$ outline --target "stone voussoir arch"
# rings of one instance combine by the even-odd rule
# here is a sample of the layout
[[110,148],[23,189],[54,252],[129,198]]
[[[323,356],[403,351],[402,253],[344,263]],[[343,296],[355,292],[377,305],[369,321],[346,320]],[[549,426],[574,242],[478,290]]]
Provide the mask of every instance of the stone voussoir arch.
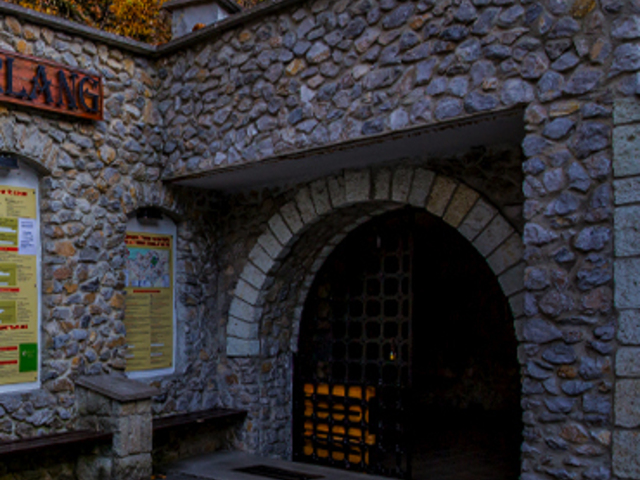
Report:
[[[294,200],[284,205],[271,217],[250,253],[246,264],[235,287],[229,311],[226,351],[228,357],[252,357],[261,355],[260,328],[263,298],[271,283],[269,279],[276,273],[281,261],[304,232],[312,225],[339,209],[355,205],[376,202],[386,206],[379,209],[379,214],[394,207],[411,206],[422,208],[442,219],[469,240],[485,259],[497,278],[510,304],[515,320],[523,316],[524,278],[523,244],[520,234],[498,210],[480,194],[462,182],[420,167],[397,167],[377,170],[348,170],[339,175],[321,179],[299,188]],[[331,248],[325,248],[315,263],[319,267],[339,242],[332,242]],[[347,232],[337,235],[343,239]]]
[[185,219],[186,212],[183,204],[177,202],[176,198],[170,190],[162,184],[137,184],[133,186],[134,194],[132,195],[131,202],[127,204],[123,204],[123,211],[125,215],[130,215],[140,208],[156,208],[160,210],[177,223]]

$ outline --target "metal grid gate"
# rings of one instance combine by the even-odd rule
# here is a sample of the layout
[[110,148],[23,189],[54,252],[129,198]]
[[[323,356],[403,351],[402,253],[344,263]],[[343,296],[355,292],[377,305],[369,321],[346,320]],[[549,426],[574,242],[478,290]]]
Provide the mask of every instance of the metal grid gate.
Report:
[[383,223],[366,227],[331,257],[318,275],[305,309],[301,335],[301,342],[295,365],[296,374],[294,412],[294,459],[400,478],[411,478],[410,439],[408,416],[411,371],[411,274],[413,241],[406,221],[392,229]]

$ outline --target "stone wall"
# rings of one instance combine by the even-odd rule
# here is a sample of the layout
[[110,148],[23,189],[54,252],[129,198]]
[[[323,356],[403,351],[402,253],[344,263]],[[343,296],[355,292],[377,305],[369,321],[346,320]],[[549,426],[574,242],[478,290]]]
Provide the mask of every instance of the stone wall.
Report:
[[622,478],[638,478],[640,474],[640,442],[639,435],[640,419],[638,415],[637,403],[640,392],[640,373],[638,369],[640,337],[640,320],[638,316],[639,301],[638,296],[638,224],[640,220],[640,211],[638,207],[638,175],[640,171],[638,164],[637,145],[638,124],[640,123],[640,109],[637,101],[623,99],[615,104],[614,151],[613,163],[614,171],[615,218],[614,223],[615,272],[616,284],[614,304],[619,313],[617,338],[620,344],[616,354],[615,371],[617,378],[615,389],[615,430],[613,440],[613,463],[616,474]]
[[152,143],[160,137],[152,134],[159,124],[159,115],[154,115],[153,104],[155,81],[148,62],[81,38],[73,38],[53,30],[25,23],[13,17],[3,16],[0,20],[2,32],[0,46],[5,50],[34,55],[104,75],[107,104],[104,121],[95,124],[79,122],[5,106],[1,107],[0,150],[26,156],[50,171],[40,182],[43,256],[42,305],[41,320],[43,335],[41,375],[43,389],[23,394],[0,395],[0,440],[30,437],[38,433],[67,428],[74,420],[73,380],[79,373],[94,373],[124,368],[124,328],[121,320],[124,298],[122,294],[123,234],[127,211],[131,211],[154,188],[163,196],[156,183],[160,174],[160,158]]
[[[95,71],[105,76],[106,120],[89,124],[11,107],[0,108],[0,150],[24,155],[48,169],[41,182],[43,265],[43,387],[38,391],[0,396],[0,441],[74,427],[74,379],[79,375],[124,369],[123,279],[126,216],[140,206],[158,206],[178,219],[177,287],[179,328],[177,374],[152,382],[163,390],[152,406],[156,415],[220,405],[247,408],[250,413],[236,446],[268,455],[290,455],[291,365],[303,299],[324,258],[349,231],[376,214],[413,201],[429,206],[429,187],[411,190],[429,170],[441,173],[436,214],[467,206],[469,198],[486,206],[486,213],[464,210],[457,222],[495,218],[498,241],[487,253],[508,244],[515,264],[523,258],[527,268],[514,269],[504,288],[523,285],[524,291],[513,297],[523,372],[523,480],[639,478],[637,417],[635,283],[624,283],[635,273],[634,216],[636,98],[640,60],[637,2],[617,0],[529,1],[503,0],[317,0],[303,2],[199,36],[201,42],[155,61],[120,48],[5,16],[0,19],[0,47]],[[165,186],[161,180],[258,161],[275,155],[514,106],[525,106],[525,135],[520,155],[471,154],[448,158],[397,159],[400,168],[341,173],[309,184],[222,195]],[[612,158],[616,166],[615,273],[612,234],[614,212]],[[487,197],[452,195],[461,181]],[[240,300],[254,304],[249,320],[236,310]],[[481,231],[468,230],[469,240],[479,241]],[[496,275],[504,276],[505,264],[496,263]],[[613,101],[619,104],[614,132]],[[524,177],[513,167],[522,160]],[[368,184],[366,196],[356,187]]]
[[[105,121],[91,123],[73,120],[49,114],[5,106],[0,107],[0,150],[23,157],[43,174],[40,184],[42,230],[42,302],[41,389],[29,392],[0,394],[0,442],[75,428],[77,418],[74,394],[74,380],[80,375],[124,370],[125,329],[122,321],[124,305],[124,234],[128,216],[141,206],[157,206],[178,220],[177,293],[179,300],[178,312],[185,324],[178,342],[181,369],[200,369],[212,357],[209,346],[199,327],[215,293],[215,277],[204,265],[214,242],[206,224],[198,219],[198,208],[207,209],[208,194],[196,195],[165,187],[159,180],[161,174],[162,120],[155,106],[157,79],[153,61],[117,48],[30,23],[12,16],[1,16],[0,21],[0,49],[32,55],[103,75],[105,91]],[[178,374],[161,382],[167,398],[155,408],[157,412],[196,409],[213,402],[206,395],[207,385]],[[0,462],[0,477],[16,467]],[[179,402],[173,389],[188,392]],[[184,214],[184,205],[189,205],[189,215]]]

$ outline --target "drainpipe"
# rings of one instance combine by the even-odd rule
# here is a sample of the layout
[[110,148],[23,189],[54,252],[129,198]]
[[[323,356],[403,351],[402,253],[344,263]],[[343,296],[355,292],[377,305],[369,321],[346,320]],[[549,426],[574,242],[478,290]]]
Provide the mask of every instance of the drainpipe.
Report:
[[234,0],[169,0],[163,4],[162,8],[170,12],[172,16],[172,40],[204,27],[220,21],[236,13],[240,12],[242,9]]

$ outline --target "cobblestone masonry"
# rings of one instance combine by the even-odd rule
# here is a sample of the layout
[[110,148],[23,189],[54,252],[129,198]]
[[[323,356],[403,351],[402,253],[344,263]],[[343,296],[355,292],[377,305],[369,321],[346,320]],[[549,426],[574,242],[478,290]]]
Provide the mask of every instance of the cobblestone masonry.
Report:
[[[251,412],[236,445],[262,454],[286,456],[290,453],[290,367],[301,300],[322,260],[350,229],[394,205],[417,204],[454,225],[475,243],[504,281],[507,296],[517,292],[510,285],[524,286],[516,308],[523,378],[524,438],[522,467],[524,480],[640,478],[638,398],[638,312],[635,196],[638,71],[640,67],[640,4],[634,0],[359,0],[315,0],[270,10],[261,17],[195,34],[202,42],[156,59],[4,15],[0,20],[0,47],[100,72],[105,77],[106,121],[91,124],[10,108],[0,110],[0,149],[26,156],[48,169],[41,182],[43,249],[43,387],[35,392],[0,396],[0,441],[73,427],[76,419],[73,382],[78,374],[123,369],[123,236],[127,215],[140,206],[159,206],[178,220],[178,374],[154,381],[164,392],[153,404],[155,415],[219,405],[243,407]],[[525,106],[526,136],[521,146],[523,174],[486,169],[486,179],[446,159],[412,158],[392,168],[346,172],[305,185],[222,196],[165,186],[160,180],[264,159],[274,155],[513,106]],[[498,195],[490,182],[498,178],[507,188]],[[519,264],[492,260],[492,250]],[[509,154],[509,166],[520,156]]]
[[[358,2],[311,2],[226,33],[219,40],[161,64],[167,74],[159,100],[166,124],[166,178],[254,161],[273,155],[519,104],[525,104],[523,232],[525,269],[513,273],[524,285],[520,357],[523,367],[524,434],[522,479],[624,477],[627,463],[612,472],[611,456],[615,339],[615,319],[612,308],[612,224],[611,147],[613,98],[635,94],[638,49],[633,40],[640,37],[634,22],[640,7],[632,2],[558,1],[543,2],[487,1],[404,2],[367,0]],[[367,200],[376,184],[369,172],[352,172],[343,178],[300,190],[294,201],[265,223],[239,279],[229,312],[227,355],[245,357],[227,362],[228,400],[251,409],[251,420],[246,424],[245,446],[268,454],[287,455],[290,378],[282,373],[290,363],[288,328],[300,314],[300,301],[295,297],[312,278],[285,268],[297,248],[304,252],[298,259],[320,259],[308,271],[319,268],[323,248],[331,249],[331,234],[310,233],[306,250],[291,237],[328,210],[325,199],[333,186],[356,185],[330,205]],[[428,210],[446,218],[456,184],[442,178],[431,187],[438,192]],[[344,223],[351,228],[374,212],[367,208]],[[398,172],[393,178],[399,182],[412,175]],[[327,223],[338,228],[342,223],[333,216]],[[399,189],[394,200],[404,198],[405,190]]]

